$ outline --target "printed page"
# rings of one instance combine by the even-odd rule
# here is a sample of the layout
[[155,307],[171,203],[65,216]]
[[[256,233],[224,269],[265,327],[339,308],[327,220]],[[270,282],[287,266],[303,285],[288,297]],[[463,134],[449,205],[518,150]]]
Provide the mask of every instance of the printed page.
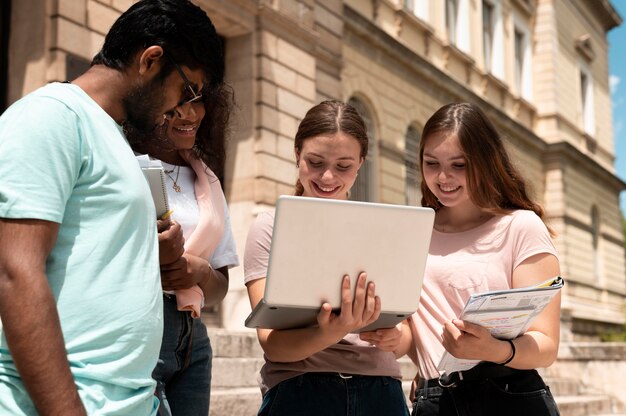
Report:
[[[557,276],[532,287],[519,288],[482,293],[470,296],[462,313],[460,319],[486,327],[496,339],[514,339],[524,333],[535,319],[563,286],[563,279]],[[443,374],[448,374],[452,372],[469,370],[481,361],[474,360],[457,359],[445,351],[437,368]]]

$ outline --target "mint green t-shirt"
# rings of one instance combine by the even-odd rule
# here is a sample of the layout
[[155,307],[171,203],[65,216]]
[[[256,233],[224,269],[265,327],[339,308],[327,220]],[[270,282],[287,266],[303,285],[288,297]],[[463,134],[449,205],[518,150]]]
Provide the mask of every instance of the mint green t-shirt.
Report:
[[[0,118],[0,218],[38,219],[60,223],[57,240],[46,264],[47,277],[56,301],[70,366],[80,395],[89,415],[155,415],[158,403],[154,396],[155,383],[150,376],[157,361],[162,335],[162,303],[155,218],[155,212],[147,185],[132,151],[115,121],[83,91],[76,85],[55,83],[41,88],[13,104]],[[31,415],[37,414],[12,360],[4,335],[0,330],[0,415]],[[32,345],[36,349],[45,349],[46,345]]]

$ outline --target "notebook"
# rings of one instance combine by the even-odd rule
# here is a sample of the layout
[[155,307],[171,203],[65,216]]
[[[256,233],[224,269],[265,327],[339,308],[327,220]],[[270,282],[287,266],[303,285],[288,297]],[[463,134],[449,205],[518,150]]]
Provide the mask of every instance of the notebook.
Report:
[[322,303],[327,301],[338,313],[340,306],[341,279],[346,273],[350,276],[352,290],[360,271],[367,271],[369,280],[376,283],[376,293],[381,299],[382,312],[378,320],[361,331],[394,326],[417,310],[434,219],[434,212],[431,208],[302,197],[280,196],[277,202],[264,297],[244,322],[247,327],[281,329],[311,326],[317,324],[316,318]]
[[139,155],[137,158],[143,173],[148,183],[155,206],[157,218],[160,218],[169,211],[169,207],[167,190],[165,184],[166,183],[164,170],[160,161],[149,159],[147,155]]

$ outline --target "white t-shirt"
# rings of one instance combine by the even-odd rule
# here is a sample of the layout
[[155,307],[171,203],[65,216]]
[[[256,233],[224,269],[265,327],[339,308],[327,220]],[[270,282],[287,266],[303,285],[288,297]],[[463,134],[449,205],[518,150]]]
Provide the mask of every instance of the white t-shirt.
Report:
[[[173,172],[166,176],[166,186],[168,194],[168,200],[170,207],[173,211],[172,218],[181,224],[184,237],[188,238],[195,229],[199,218],[199,211],[194,188],[196,174],[191,167],[184,166],[178,167],[165,162],[161,162],[165,170]],[[224,225],[223,234],[212,256],[208,261],[213,269],[218,269],[226,266],[229,268],[236,267],[239,263],[234,239],[231,226],[231,222],[228,207],[224,202]],[[173,178],[180,187],[180,192],[176,192],[173,187]]]

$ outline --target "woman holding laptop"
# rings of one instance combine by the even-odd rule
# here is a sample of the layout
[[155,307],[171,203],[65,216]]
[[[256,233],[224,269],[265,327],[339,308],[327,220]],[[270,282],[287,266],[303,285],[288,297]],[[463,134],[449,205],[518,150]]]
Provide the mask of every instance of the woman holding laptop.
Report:
[[[559,344],[560,294],[556,295],[525,333],[511,341],[495,339],[486,328],[457,319],[471,293],[531,286],[559,275],[559,263],[549,230],[543,221],[543,209],[529,198],[524,180],[511,163],[498,133],[482,111],[475,104],[455,103],[440,108],[427,122],[424,128],[419,152],[422,177],[422,205],[436,209],[435,222],[418,311],[412,318],[413,335],[416,346],[419,381],[415,397],[413,416],[444,415],[448,416],[479,415],[559,415],[558,409],[550,392],[534,368],[550,366],[556,359]],[[455,357],[483,361],[479,365],[467,371],[440,376],[437,366],[445,350]]]
[[[367,326],[378,318],[381,308],[380,299],[376,296],[374,284],[367,281],[367,273],[360,273],[355,291],[351,290],[349,276],[343,278],[341,311],[333,313],[328,302],[321,305],[317,320],[319,326],[285,330],[257,329],[259,341],[264,351],[265,363],[261,371],[259,381],[264,399],[258,415],[333,415],[346,414],[363,416],[396,415],[409,415],[401,383],[401,373],[395,357],[409,350],[411,343],[411,334],[407,324],[400,324],[394,328],[375,331],[377,342],[365,341],[351,332]],[[321,198],[346,199],[368,151],[368,139],[365,123],[353,107],[339,101],[324,101],[309,110],[300,124],[295,139],[295,155],[299,176],[296,187],[296,195]],[[248,235],[244,258],[245,280],[252,309],[260,302],[264,294],[274,216],[274,211],[259,214]]]

